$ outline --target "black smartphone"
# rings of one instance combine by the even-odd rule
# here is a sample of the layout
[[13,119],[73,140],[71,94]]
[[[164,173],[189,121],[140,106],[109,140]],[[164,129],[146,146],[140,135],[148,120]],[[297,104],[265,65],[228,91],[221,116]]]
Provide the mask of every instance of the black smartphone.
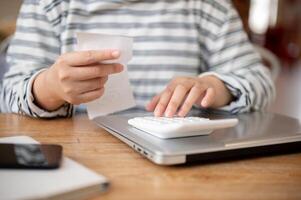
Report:
[[54,169],[59,167],[62,159],[62,153],[63,149],[61,145],[45,144],[0,144],[0,168],[15,168],[38,169]]

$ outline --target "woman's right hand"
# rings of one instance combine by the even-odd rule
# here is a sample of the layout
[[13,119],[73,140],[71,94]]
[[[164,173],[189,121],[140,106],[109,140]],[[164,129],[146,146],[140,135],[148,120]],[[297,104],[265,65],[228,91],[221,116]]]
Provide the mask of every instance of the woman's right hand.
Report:
[[120,52],[117,50],[104,50],[102,51],[88,51],[72,52],[61,55],[54,64],[48,69],[39,74],[34,81],[33,86],[33,93],[37,104],[41,107],[49,111],[56,110],[66,102],[76,105],[94,100],[102,96],[104,92],[104,85],[108,79],[108,75],[121,72],[124,67],[120,64],[104,64],[103,61],[116,59],[120,56]]

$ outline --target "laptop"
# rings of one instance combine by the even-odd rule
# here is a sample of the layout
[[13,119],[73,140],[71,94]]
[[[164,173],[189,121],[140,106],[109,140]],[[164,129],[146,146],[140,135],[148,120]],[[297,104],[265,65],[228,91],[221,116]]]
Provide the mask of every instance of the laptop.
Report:
[[215,130],[210,135],[179,138],[167,139],[161,139],[152,135],[139,130],[129,125],[128,120],[134,117],[154,115],[152,113],[148,113],[138,109],[132,109],[124,112],[116,113],[111,115],[98,117],[92,120],[98,125],[127,144],[139,153],[156,164],[163,165],[171,165],[182,164],[190,162],[209,162],[230,159],[244,158],[248,156],[258,156],[274,154],[279,154],[295,152],[301,152],[301,127],[300,122],[296,119],[278,114],[263,112],[257,112],[235,115],[230,115],[224,112],[219,112],[207,110],[192,110],[189,115],[194,116],[204,117],[212,119],[238,118],[239,122],[237,126],[231,128]]

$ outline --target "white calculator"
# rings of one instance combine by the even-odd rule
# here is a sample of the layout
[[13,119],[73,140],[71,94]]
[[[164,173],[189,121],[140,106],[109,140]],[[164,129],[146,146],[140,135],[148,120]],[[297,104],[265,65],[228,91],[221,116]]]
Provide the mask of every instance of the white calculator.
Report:
[[136,117],[128,120],[128,124],[140,130],[148,133],[155,136],[163,139],[185,137],[203,135],[207,135],[211,133],[215,129],[227,128],[235,126],[238,122],[238,118],[211,120],[207,118],[193,117],[183,117],[185,118],[179,117],[170,118],[164,117]]

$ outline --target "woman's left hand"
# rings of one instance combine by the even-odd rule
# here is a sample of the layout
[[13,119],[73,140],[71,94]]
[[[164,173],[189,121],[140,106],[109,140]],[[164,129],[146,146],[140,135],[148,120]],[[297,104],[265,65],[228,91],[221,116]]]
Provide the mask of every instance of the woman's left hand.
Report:
[[157,95],[150,101],[146,107],[147,110],[153,112],[156,117],[162,116],[163,114],[167,117],[172,117],[175,115],[182,117],[186,116],[191,109],[193,105],[200,106],[206,108],[216,108],[224,106],[230,103],[233,97],[229,91],[221,80],[214,76],[208,75],[210,76],[196,77],[177,77],[173,79],[161,93]]

